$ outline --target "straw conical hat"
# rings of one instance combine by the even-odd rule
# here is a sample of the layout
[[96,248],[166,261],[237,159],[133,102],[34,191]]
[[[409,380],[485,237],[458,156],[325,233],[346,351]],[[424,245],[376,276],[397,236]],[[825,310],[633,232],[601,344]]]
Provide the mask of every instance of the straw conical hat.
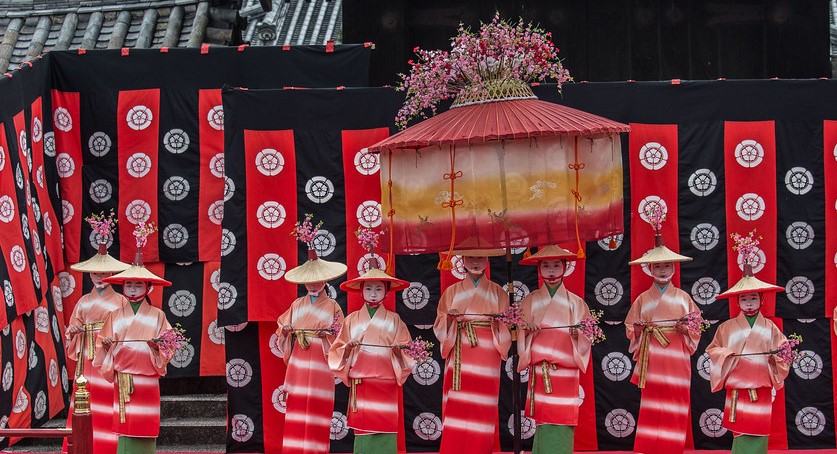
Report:
[[641,257],[629,262],[629,265],[637,265],[659,263],[666,263],[692,261],[692,257],[685,256],[677,253],[669,249],[663,244],[662,237],[659,233],[655,233],[655,247],[647,252]]
[[85,261],[74,264],[70,266],[71,270],[79,272],[90,273],[118,273],[126,270],[132,265],[118,260],[111,256],[107,252],[107,246],[100,243],[97,254]]
[[123,284],[127,281],[142,281],[147,282],[153,285],[166,286],[170,286],[171,282],[156,275],[144,267],[142,257],[142,253],[138,251],[134,262],[128,269],[117,274],[106,278],[102,281],[112,284]]
[[544,247],[540,247],[538,251],[526,258],[520,260],[519,264],[526,265],[538,265],[540,261],[549,260],[577,260],[578,258],[577,254],[569,251],[557,245],[549,245]]
[[297,284],[305,284],[319,282],[326,282],[344,275],[347,271],[347,266],[341,263],[328,261],[322,259],[318,257],[314,249],[309,249],[308,260],[304,263],[286,272],[284,276],[287,281]]
[[370,268],[366,273],[356,278],[343,282],[340,286],[341,289],[345,291],[361,291],[364,282],[371,281],[382,281],[390,284],[389,290],[394,291],[401,290],[410,286],[409,282],[393,277],[381,270],[376,268]]
[[745,265],[745,274],[736,284],[726,291],[716,296],[716,299],[724,298],[728,298],[732,296],[748,293],[774,292],[785,291],[783,287],[778,286],[764,282],[756,278],[752,273],[752,269],[749,265]]
[[502,256],[506,253],[505,249],[499,248],[491,248],[495,245],[490,242],[481,238],[471,236],[455,246],[452,255],[456,255],[476,257],[491,257]]

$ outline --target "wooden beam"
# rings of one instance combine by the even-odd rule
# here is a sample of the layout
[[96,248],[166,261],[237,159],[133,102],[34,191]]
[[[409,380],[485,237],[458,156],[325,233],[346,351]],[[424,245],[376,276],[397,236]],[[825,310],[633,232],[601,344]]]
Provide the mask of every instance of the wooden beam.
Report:
[[56,50],[65,50],[69,49],[77,27],[78,25],[78,14],[74,12],[70,12],[64,18],[64,22],[58,36],[57,41],[53,49]]
[[272,10],[272,0],[259,0],[259,2],[264,12],[268,12]]

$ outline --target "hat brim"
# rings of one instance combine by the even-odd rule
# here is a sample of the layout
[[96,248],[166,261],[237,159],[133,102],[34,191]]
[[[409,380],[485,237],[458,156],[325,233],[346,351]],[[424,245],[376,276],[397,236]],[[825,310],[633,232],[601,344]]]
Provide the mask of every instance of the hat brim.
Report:
[[389,283],[389,291],[397,291],[409,287],[410,283],[406,281],[393,277],[383,271],[376,268],[372,268],[361,276],[344,282],[340,286],[340,288],[345,291],[361,291],[364,282],[375,281],[380,281]]
[[119,273],[130,268],[130,264],[118,260],[108,254],[96,254],[87,260],[71,265],[70,269],[77,272],[90,273]]
[[692,258],[674,252],[663,245],[655,247],[647,252],[641,257],[628,263],[631,265],[637,265],[659,263],[666,263],[691,261]]
[[541,261],[548,260],[579,260],[577,254],[556,245],[549,245],[539,249],[535,254],[530,255],[530,256],[519,261],[520,265],[538,265]]
[[156,275],[141,265],[131,265],[128,269],[115,275],[102,279],[105,283],[121,285],[128,281],[142,281],[147,282],[153,285],[164,286],[169,286],[173,283]]
[[452,255],[466,256],[475,257],[493,257],[504,256],[507,250],[498,248],[499,249],[473,249],[453,250]]
[[322,259],[310,260],[286,272],[284,276],[287,281],[296,284],[306,284],[320,282],[326,282],[337,278],[345,274],[348,268],[345,264],[327,261]]
[[761,281],[754,276],[744,276],[732,287],[728,290],[716,296],[716,299],[728,298],[739,295],[749,293],[774,293],[786,290],[782,287],[778,286]]

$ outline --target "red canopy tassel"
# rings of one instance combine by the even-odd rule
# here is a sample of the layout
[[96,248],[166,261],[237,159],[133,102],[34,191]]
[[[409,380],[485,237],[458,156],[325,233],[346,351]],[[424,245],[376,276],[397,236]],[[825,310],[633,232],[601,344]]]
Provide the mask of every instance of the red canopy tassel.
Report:
[[456,231],[456,206],[464,204],[462,200],[457,200],[455,193],[455,179],[462,177],[462,172],[455,169],[456,150],[454,145],[450,147],[450,172],[443,175],[443,179],[450,179],[450,191],[449,200],[442,203],[442,206],[451,210],[451,239],[448,251],[444,257],[440,257],[440,261],[436,268],[440,270],[451,270],[453,266],[451,259],[453,255],[453,251],[455,243]]
[[578,136],[575,136],[574,151],[574,158],[575,162],[569,165],[569,168],[575,171],[575,187],[572,191],[575,201],[575,229],[578,248],[577,257],[581,259],[585,258],[585,254],[580,237],[579,226],[579,204],[582,199],[579,189],[579,171],[585,167],[585,163],[578,163]]

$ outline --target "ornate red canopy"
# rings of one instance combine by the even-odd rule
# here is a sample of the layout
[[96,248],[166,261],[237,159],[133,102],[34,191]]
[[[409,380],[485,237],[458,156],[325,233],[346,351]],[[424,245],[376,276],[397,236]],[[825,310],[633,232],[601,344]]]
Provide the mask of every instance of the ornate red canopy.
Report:
[[536,99],[513,100],[475,104],[452,108],[445,112],[430,118],[369,147],[369,151],[376,152],[385,149],[413,149],[436,145],[449,145],[478,144],[499,140],[511,140],[550,136],[577,136],[590,137],[630,131],[629,125],[565,106]]

